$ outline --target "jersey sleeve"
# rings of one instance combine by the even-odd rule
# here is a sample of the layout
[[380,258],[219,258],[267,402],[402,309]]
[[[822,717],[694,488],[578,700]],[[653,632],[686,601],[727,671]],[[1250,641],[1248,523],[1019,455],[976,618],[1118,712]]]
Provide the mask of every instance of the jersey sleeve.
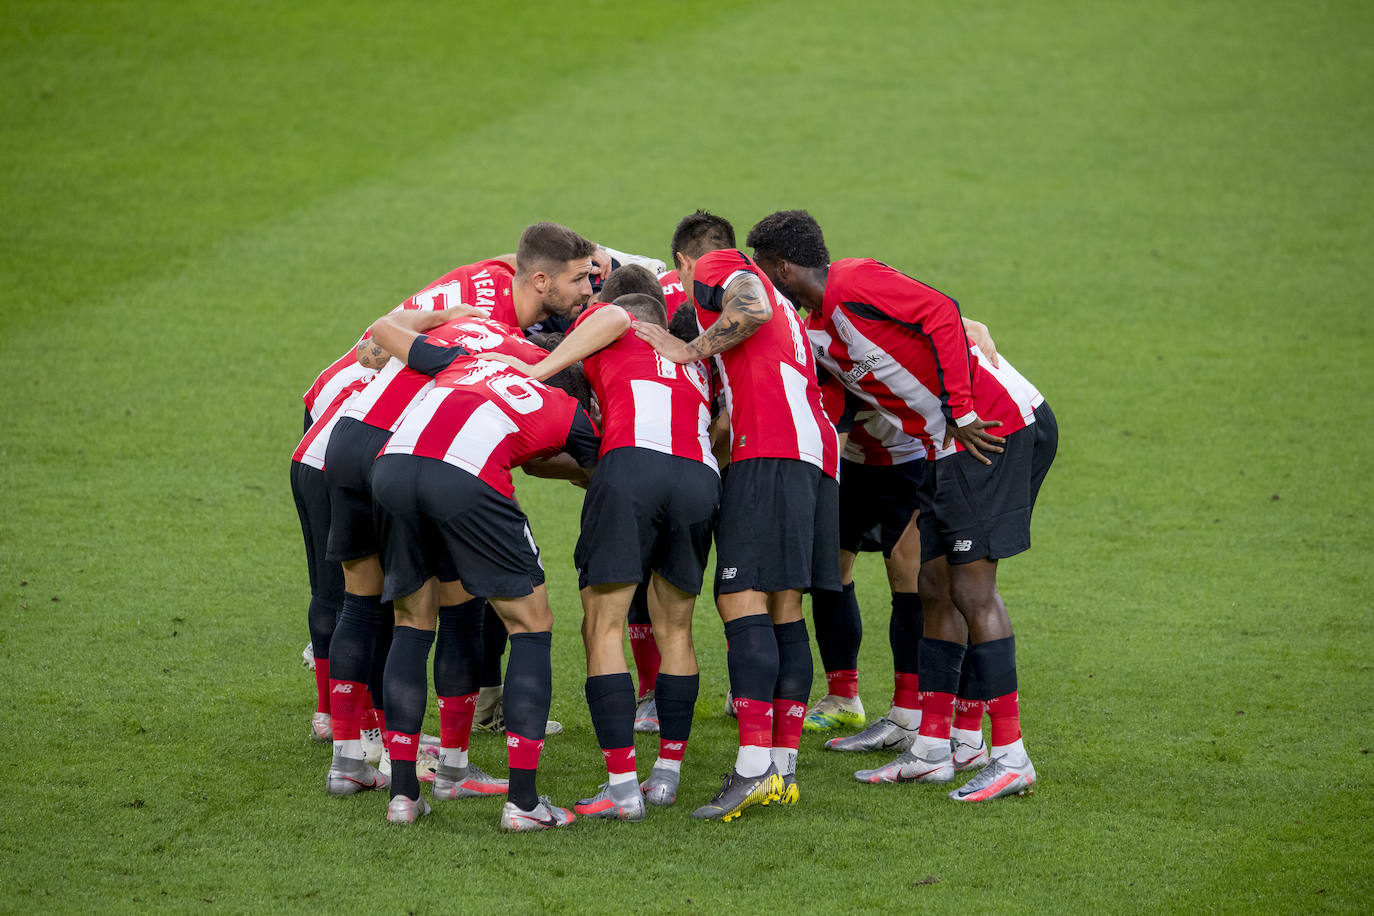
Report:
[[601,438],[594,425],[582,407],[578,405],[575,409],[563,450],[573,457],[581,467],[587,468],[596,465],[601,443]]
[[962,317],[956,300],[884,264],[873,262],[877,269],[865,272],[865,279],[858,287],[860,301],[844,303],[845,307],[861,317],[895,322],[926,339],[933,349],[942,390],[939,393],[946,419],[956,422],[973,411],[970,345],[963,328]]
[[413,369],[429,376],[434,376],[451,365],[458,357],[469,355],[469,351],[456,343],[445,341],[431,335],[423,335],[413,340],[407,358],[407,364]]
[[693,294],[698,310],[717,314],[722,312],[726,288],[738,273],[752,273],[753,263],[742,253],[733,249],[723,249],[706,253],[697,261],[693,279]]

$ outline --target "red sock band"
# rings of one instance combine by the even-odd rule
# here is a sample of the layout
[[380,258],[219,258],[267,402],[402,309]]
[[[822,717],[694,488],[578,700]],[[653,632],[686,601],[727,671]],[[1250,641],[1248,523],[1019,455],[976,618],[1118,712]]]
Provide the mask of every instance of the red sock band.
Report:
[[984,707],[983,701],[966,699],[961,697],[956,699],[953,723],[953,728],[971,731],[976,731],[981,729]]
[[740,746],[750,746],[771,747],[774,709],[770,701],[734,697],[733,703],[738,719],[739,741]]
[[921,692],[920,697],[922,716],[919,735],[948,740],[952,724],[954,706],[956,699],[954,693],[932,692]]
[[354,681],[330,680],[331,712],[331,727],[335,741],[358,740],[360,736],[361,700],[366,694],[366,684]]
[[988,710],[991,718],[992,744],[995,748],[1012,744],[1022,737],[1019,722],[1019,700],[1017,691],[1006,695],[988,701]]
[[670,740],[660,738],[660,744],[659,757],[665,760],[672,760],[681,761],[684,759],[687,740]]
[[803,724],[807,707],[805,703],[775,698],[773,702],[774,715],[773,719],[772,746],[791,749],[798,749],[803,729]]
[[648,691],[655,689],[657,676],[661,665],[661,657],[654,638],[651,625],[636,624],[628,626],[631,650],[635,663],[638,681],[638,698],[642,699]]
[[512,769],[534,770],[538,768],[540,757],[545,740],[526,738],[509,731],[507,732],[508,766]]
[[330,691],[329,660],[316,658],[315,668],[314,672],[317,691],[317,713],[330,713]]
[[636,763],[635,750],[633,746],[623,748],[602,750],[608,773],[612,775],[636,772]]
[[419,743],[419,734],[406,734],[392,731],[388,736],[388,744],[390,756],[393,762],[400,761],[415,762]]
[[474,716],[477,692],[465,695],[453,697],[437,697],[440,712],[440,747],[449,749],[466,750],[469,745]]
[[827,682],[827,692],[831,695],[848,698],[858,697],[858,673],[856,669],[848,669],[846,670],[826,671],[825,675]]
[[365,703],[359,715],[359,727],[364,730],[373,729],[378,727],[377,720],[376,709]]
[[911,673],[896,672],[894,677],[895,685],[892,705],[899,708],[910,709],[922,709],[919,694],[919,683],[917,674]]

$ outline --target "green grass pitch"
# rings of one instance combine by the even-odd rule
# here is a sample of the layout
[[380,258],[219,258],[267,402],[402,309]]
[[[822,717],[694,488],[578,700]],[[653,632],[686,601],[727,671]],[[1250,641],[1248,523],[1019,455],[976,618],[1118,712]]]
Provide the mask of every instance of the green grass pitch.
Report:
[[[1371,631],[1374,158],[1374,6],[1356,2],[971,3],[647,2],[425,4],[10,1],[0,12],[0,695],[9,766],[0,795],[0,912],[178,909],[419,912],[1368,911],[1374,904],[1374,636]],[[1063,442],[1037,511],[1034,550],[1005,564],[1001,584],[1017,630],[1026,743],[1042,776],[1035,796],[966,809],[927,786],[859,786],[849,772],[867,762],[802,744],[800,806],[754,810],[727,826],[687,818],[731,761],[734,723],[723,716],[724,644],[709,600],[697,608],[703,687],[679,804],[636,826],[587,821],[555,835],[501,836],[495,802],[449,803],[412,829],[389,829],[380,798],[331,799],[321,791],[329,751],[306,740],[313,685],[299,665],[308,589],[286,470],[301,424],[300,391],[378,314],[453,266],[511,248],[525,223],[554,218],[617,247],[664,257],[675,220],[699,206],[730,216],[741,233],[774,208],[806,207],[818,216],[835,256],[875,255],[953,294],[1055,406]],[[547,744],[540,788],[566,804],[598,783],[601,764],[585,709],[572,550],[580,498],[571,487],[518,480],[548,564],[556,621],[554,713],[568,729]],[[860,687],[870,715],[884,710],[890,690],[882,564],[865,556],[857,574],[867,622]],[[478,736],[473,758],[500,771],[502,742]]]

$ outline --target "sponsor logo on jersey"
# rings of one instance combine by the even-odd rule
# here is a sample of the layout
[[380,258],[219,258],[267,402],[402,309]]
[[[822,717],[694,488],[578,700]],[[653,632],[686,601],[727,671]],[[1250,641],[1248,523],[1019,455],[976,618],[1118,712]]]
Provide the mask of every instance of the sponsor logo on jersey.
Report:
[[853,366],[843,374],[842,379],[851,384],[855,384],[874,369],[882,361],[884,353],[879,352],[873,352],[854,362]]
[[972,539],[960,539],[954,541],[952,548],[953,552],[967,552],[971,550],[972,546]]
[[738,570],[736,567],[726,567],[721,570],[721,579],[732,579],[737,576]]

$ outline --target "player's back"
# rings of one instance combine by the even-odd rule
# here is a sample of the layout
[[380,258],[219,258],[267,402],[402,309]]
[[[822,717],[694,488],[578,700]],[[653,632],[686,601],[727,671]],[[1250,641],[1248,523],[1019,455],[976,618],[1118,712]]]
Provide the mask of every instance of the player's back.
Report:
[[[710,447],[709,431],[710,419],[709,379],[701,363],[678,365],[662,357],[629,329],[619,339],[582,360],[587,377],[601,407],[602,456],[616,448],[638,447],[699,461],[718,471],[718,466]],[[606,305],[600,304],[581,314],[574,329]]]
[[514,487],[510,469],[538,457],[555,454],[563,449],[579,407],[576,400],[562,391],[545,386],[503,363],[476,355],[459,356],[444,372],[392,435],[382,454],[409,454],[443,461],[478,477],[504,495],[513,497]]
[[793,305],[774,288],[766,276],[745,254],[733,248],[707,252],[696,262],[693,294],[699,325],[703,331],[717,321],[724,306],[726,289],[741,274],[753,275],[762,286],[772,316],[746,339],[715,356],[731,424],[731,454],[734,461],[758,457],[791,458],[814,464],[832,478],[837,474],[838,442],[834,427],[824,412],[811,349]]

